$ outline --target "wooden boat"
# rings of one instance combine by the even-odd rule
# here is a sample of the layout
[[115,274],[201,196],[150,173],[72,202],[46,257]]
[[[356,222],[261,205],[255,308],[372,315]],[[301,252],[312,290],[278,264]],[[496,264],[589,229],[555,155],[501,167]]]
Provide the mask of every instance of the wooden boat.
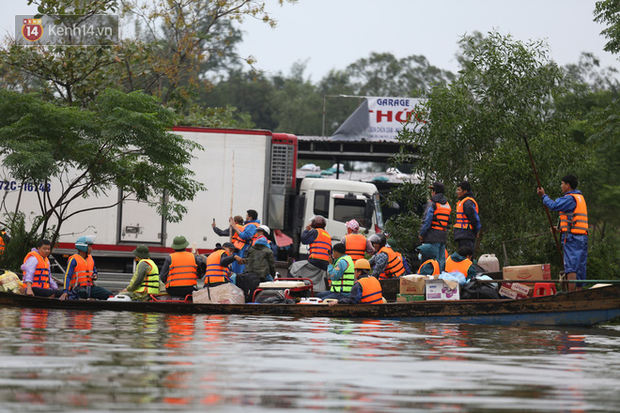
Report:
[[188,313],[213,315],[217,314],[285,316],[296,317],[318,317],[386,319],[416,322],[486,324],[507,325],[580,326],[589,326],[608,321],[620,316],[620,284],[606,287],[594,288],[577,292],[518,300],[468,300],[446,301],[421,301],[372,305],[359,304],[353,305],[340,304],[333,306],[306,304],[196,304],[179,301],[157,302],[74,300],[61,301],[57,299],[33,297],[8,293],[0,293],[0,305],[23,308],[62,309],[67,310],[152,312],[165,313]]

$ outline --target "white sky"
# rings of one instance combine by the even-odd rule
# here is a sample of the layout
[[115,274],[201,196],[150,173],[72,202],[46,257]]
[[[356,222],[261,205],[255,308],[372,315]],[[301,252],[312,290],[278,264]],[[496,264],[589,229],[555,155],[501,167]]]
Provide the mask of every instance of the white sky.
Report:
[[[458,52],[458,41],[463,34],[478,31],[484,33],[496,29],[503,34],[511,34],[518,40],[545,39],[550,46],[552,58],[559,64],[576,63],[582,51],[591,52],[600,59],[603,66],[620,67],[615,57],[602,50],[606,40],[598,33],[605,27],[593,22],[594,0],[320,0],[300,0],[297,4],[280,7],[275,0],[267,0],[267,9],[278,22],[278,26],[274,29],[259,21],[248,19],[243,23],[244,41],[239,50],[242,56],[252,55],[258,60],[256,67],[272,74],[279,72],[288,74],[294,62],[307,62],[306,76],[316,83],[332,69],[342,70],[349,64],[374,52],[391,52],[398,58],[416,54],[425,55],[432,65],[455,72],[458,68],[454,55]],[[0,0],[3,12],[0,18],[0,34],[14,31],[14,14],[33,14],[37,9],[27,6],[27,0]]]

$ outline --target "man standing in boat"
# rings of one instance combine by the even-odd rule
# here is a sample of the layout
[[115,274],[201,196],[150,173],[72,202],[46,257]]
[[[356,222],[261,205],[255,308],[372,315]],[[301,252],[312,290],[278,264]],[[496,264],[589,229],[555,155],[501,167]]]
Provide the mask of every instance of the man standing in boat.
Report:
[[[567,280],[586,280],[586,271],[588,247],[588,219],[586,202],[581,192],[577,190],[578,180],[573,174],[562,177],[561,188],[563,196],[554,201],[547,195],[542,187],[537,188],[538,195],[542,197],[543,204],[551,210],[560,212],[560,224],[558,228],[562,235],[563,255],[564,270]],[[569,283],[567,291],[581,291],[584,283]]]
[[78,294],[80,298],[86,299],[93,298],[101,300],[106,300],[113,295],[110,291],[102,287],[96,286],[93,281],[97,279],[97,272],[93,258],[91,254],[94,241],[94,236],[84,236],[77,239],[75,246],[78,253],[69,257],[67,264],[67,269],[64,278],[64,290],[60,299],[63,300],[67,298],[70,290]]
[[472,251],[472,260],[476,253],[476,240],[480,234],[481,224],[479,216],[479,212],[478,205],[472,193],[470,182],[464,181],[457,185],[456,193],[459,200],[456,209],[456,221],[453,227],[454,239],[457,244],[457,249],[464,246],[469,247]]
[[440,271],[443,271],[445,267],[445,248],[447,240],[447,229],[451,212],[451,207],[445,196],[445,186],[440,182],[435,182],[429,188],[431,191],[431,198],[426,205],[419,234],[419,241],[434,249],[433,259],[439,263]]
[[51,252],[51,241],[44,239],[38,242],[37,248],[33,248],[26,256],[21,267],[23,271],[23,281],[26,286],[26,295],[34,296],[47,297],[53,296],[60,299],[64,291],[58,289],[58,285],[51,275],[49,256]]
[[[230,232],[233,236],[233,238],[237,237],[245,243],[238,254],[242,258],[247,258],[247,250],[253,245],[256,238],[258,237],[256,233],[257,228],[260,226],[261,222],[258,218],[258,211],[251,209],[246,211],[246,219],[242,228],[239,227],[232,217],[229,218]],[[231,268],[232,271],[236,273],[241,273],[245,271],[245,265],[238,262],[234,262]]]

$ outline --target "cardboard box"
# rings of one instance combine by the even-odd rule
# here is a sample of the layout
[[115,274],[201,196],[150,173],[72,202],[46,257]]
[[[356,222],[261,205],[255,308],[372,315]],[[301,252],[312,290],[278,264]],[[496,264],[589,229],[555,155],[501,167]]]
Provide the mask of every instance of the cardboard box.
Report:
[[447,284],[442,280],[426,280],[426,300],[460,300],[460,285],[457,283],[453,289]]
[[396,302],[407,302],[420,301],[424,301],[426,296],[422,295],[404,294],[397,294]]
[[[550,280],[551,278],[550,264],[539,264],[535,265],[513,266],[503,267],[503,278],[506,280],[534,280],[532,281]],[[533,285],[532,283],[527,285]]]
[[511,299],[522,299],[527,298],[532,296],[532,288],[524,284],[520,283],[502,283],[499,291],[499,295],[507,297]]
[[402,295],[423,295],[425,292],[425,288],[426,276],[417,274],[400,277],[400,289],[399,293]]

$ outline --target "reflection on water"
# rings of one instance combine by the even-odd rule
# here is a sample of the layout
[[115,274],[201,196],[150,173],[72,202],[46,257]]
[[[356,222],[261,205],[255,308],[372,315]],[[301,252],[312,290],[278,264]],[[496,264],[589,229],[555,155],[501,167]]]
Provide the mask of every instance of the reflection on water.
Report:
[[420,324],[373,320],[303,319],[268,317],[219,316],[67,311],[0,308],[0,408],[4,411],[130,410],[155,411],[195,411],[347,410],[355,412],[416,411],[552,411],[556,412],[617,411],[620,404],[620,326],[576,330],[440,324]]

